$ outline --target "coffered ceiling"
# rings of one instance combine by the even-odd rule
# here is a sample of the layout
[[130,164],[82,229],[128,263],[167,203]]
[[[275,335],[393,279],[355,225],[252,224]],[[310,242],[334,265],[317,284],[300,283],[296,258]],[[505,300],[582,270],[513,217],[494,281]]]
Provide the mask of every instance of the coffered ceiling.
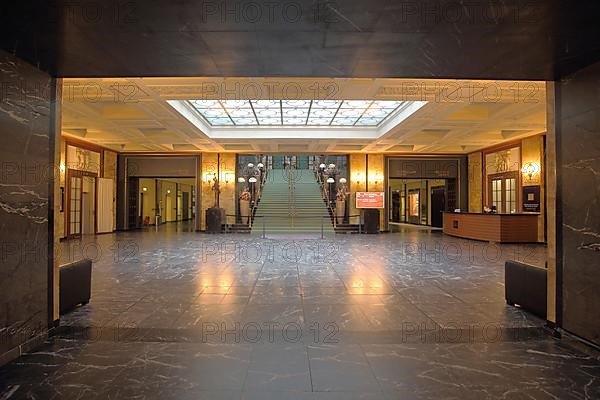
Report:
[[[63,79],[62,134],[101,145],[122,152],[191,152],[207,151],[246,152],[370,152],[462,154],[508,141],[544,132],[546,128],[545,82],[523,81],[418,80],[410,79],[356,79],[204,78],[105,78],[99,79]],[[228,126],[226,131],[212,132],[208,124],[197,123],[203,117],[173,106],[178,103],[190,104],[190,100],[296,100],[399,101],[420,103],[415,111],[395,120],[393,114],[379,127],[335,126],[295,126],[292,134],[284,127],[262,126],[242,127]],[[367,130],[381,129],[374,133]]]

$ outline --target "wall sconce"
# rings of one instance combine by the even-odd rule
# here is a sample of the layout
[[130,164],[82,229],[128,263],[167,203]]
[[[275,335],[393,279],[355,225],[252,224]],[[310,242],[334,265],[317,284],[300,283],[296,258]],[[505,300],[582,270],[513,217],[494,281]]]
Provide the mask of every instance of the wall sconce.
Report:
[[171,192],[171,191],[169,188],[167,191],[167,194],[170,194]]
[[65,173],[66,169],[66,168],[65,164],[61,162],[59,168],[59,169],[61,173]]
[[528,176],[530,181],[532,180],[533,176],[538,174],[539,173],[541,168],[540,167],[537,163],[533,162],[529,162],[525,164],[524,164],[521,170],[522,173],[527,175]]
[[234,174],[228,173],[224,173],[222,179],[225,183],[226,186],[232,179],[232,175]]
[[148,188],[146,187],[144,187],[142,188],[143,192],[147,192],[148,190]]
[[354,182],[357,184],[355,185],[360,185],[360,182],[364,180],[364,179],[361,174],[357,172],[357,173],[354,174]]
[[383,176],[379,173],[375,173],[372,175],[372,179],[371,182],[372,182],[376,185],[383,181]]
[[207,183],[211,183],[211,182],[216,175],[216,173],[206,173],[205,176],[205,182]]

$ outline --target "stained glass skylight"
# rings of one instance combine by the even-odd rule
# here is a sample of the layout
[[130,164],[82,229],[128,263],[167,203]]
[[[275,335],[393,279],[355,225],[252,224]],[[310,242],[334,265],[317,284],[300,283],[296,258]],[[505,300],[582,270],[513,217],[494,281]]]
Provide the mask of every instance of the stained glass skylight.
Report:
[[354,126],[365,127],[377,127],[391,115],[410,102],[403,101],[341,100],[190,100],[189,102],[206,121],[211,127],[246,126],[315,126],[350,127]]

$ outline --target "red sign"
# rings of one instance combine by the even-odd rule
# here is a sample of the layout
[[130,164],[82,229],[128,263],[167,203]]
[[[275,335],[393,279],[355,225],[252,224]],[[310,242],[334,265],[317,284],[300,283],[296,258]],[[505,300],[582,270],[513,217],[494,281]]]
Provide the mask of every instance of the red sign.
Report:
[[375,208],[379,209],[384,208],[384,204],[385,194],[384,192],[356,192],[356,208]]

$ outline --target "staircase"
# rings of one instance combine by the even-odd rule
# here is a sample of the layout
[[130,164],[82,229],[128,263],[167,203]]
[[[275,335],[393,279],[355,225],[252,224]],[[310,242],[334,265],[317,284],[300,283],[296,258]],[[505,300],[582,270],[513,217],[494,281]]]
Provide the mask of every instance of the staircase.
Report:
[[262,196],[257,208],[252,231],[258,233],[262,233],[263,221],[266,233],[320,233],[323,225],[323,233],[333,233],[334,231],[327,207],[322,199],[319,186],[311,170],[293,170],[289,172],[283,169],[272,169],[269,174],[267,181],[264,186]]

